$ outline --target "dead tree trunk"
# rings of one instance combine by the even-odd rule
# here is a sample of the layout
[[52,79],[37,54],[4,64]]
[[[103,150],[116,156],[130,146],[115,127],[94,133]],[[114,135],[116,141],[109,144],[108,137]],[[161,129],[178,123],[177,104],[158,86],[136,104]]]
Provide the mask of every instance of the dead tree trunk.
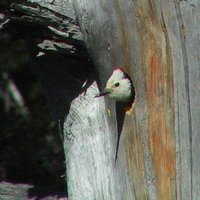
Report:
[[[63,9],[58,10],[56,17],[67,19],[69,17],[57,15],[60,12],[68,8],[65,4],[73,2],[72,12],[78,20],[85,43],[98,72],[98,81],[94,70],[87,60],[87,55],[81,61],[79,56],[74,58],[71,54],[61,62],[60,55],[56,60],[62,63],[55,62],[53,72],[48,76],[51,66],[49,60],[42,74],[47,91],[49,101],[63,130],[66,161],[66,168],[69,199],[74,200],[99,200],[103,199],[110,200],[176,200],[200,199],[200,151],[199,147],[200,139],[199,131],[200,117],[200,87],[199,48],[200,44],[199,25],[200,2],[197,0],[189,1],[171,1],[121,0],[113,1],[73,0],[65,3]],[[115,66],[122,66],[132,78],[136,88],[136,99],[133,110],[130,115],[126,114],[123,124],[117,163],[114,165],[117,131],[115,102],[108,99],[93,99],[98,92],[97,82],[103,87]],[[46,8],[53,10],[60,4],[54,0],[51,4],[45,3]],[[65,39],[71,42],[69,34]],[[63,29],[70,34],[70,29]],[[63,67],[56,70],[58,65]]]
[[[117,167],[113,166],[113,160],[116,138],[116,125],[114,103],[109,101],[104,104],[104,100],[91,100],[87,105],[87,118],[81,111],[77,112],[78,104],[74,104],[71,111],[82,117],[77,120],[78,127],[82,128],[82,132],[71,126],[76,138],[82,138],[78,144],[68,146],[68,167],[70,175],[68,174],[69,193],[72,199],[77,199],[79,194],[88,199],[193,199],[200,199],[199,186],[200,177],[198,174],[200,167],[199,157],[200,153],[198,146],[200,139],[199,133],[200,115],[199,103],[200,89],[199,76],[200,72],[199,65],[199,18],[200,5],[199,1],[188,2],[168,1],[113,1],[109,2],[82,0],[76,0],[74,5],[81,29],[84,34],[86,44],[99,72],[101,83],[104,84],[115,66],[123,66],[132,77],[136,87],[136,100],[133,112],[125,117],[119,152]],[[76,156],[70,157],[72,151],[76,152]],[[78,175],[77,171],[82,171]],[[67,118],[66,126],[69,120]]]

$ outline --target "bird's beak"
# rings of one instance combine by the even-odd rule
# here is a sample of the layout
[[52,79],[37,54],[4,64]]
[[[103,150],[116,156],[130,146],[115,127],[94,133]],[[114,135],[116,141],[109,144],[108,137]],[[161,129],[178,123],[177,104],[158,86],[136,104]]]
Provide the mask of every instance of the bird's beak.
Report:
[[96,94],[95,98],[98,97],[104,96],[112,92],[110,90],[105,88],[104,90],[97,95]]

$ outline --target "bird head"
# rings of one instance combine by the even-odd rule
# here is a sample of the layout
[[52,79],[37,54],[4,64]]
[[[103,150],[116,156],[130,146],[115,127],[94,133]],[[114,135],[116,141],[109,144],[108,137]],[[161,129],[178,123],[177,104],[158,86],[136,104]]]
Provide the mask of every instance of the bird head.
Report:
[[132,81],[126,72],[121,68],[118,68],[114,70],[111,76],[107,81],[105,89],[99,94],[95,97],[98,97],[107,95],[111,98],[117,101],[122,102],[129,102],[134,100],[135,92],[134,94],[134,89]]

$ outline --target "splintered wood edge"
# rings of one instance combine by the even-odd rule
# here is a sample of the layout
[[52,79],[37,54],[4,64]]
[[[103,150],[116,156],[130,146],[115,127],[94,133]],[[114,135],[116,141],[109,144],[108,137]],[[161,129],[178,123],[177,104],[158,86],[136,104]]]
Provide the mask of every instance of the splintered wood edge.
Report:
[[132,105],[126,112],[127,115],[131,115],[132,112],[133,114],[134,108],[134,103],[132,103]]

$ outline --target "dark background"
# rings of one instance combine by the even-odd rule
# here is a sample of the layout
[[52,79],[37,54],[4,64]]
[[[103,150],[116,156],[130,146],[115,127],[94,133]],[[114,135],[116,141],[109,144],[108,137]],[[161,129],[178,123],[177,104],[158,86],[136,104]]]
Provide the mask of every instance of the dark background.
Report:
[[37,72],[35,73],[30,64],[31,57],[25,42],[22,38],[13,38],[12,35],[5,33],[1,33],[0,38],[0,153],[0,181],[5,181],[13,183],[25,183],[44,188],[47,184],[50,191],[57,191],[64,192],[65,184],[65,172],[64,155],[61,141],[56,122],[54,121],[46,100],[43,88],[39,80]]

